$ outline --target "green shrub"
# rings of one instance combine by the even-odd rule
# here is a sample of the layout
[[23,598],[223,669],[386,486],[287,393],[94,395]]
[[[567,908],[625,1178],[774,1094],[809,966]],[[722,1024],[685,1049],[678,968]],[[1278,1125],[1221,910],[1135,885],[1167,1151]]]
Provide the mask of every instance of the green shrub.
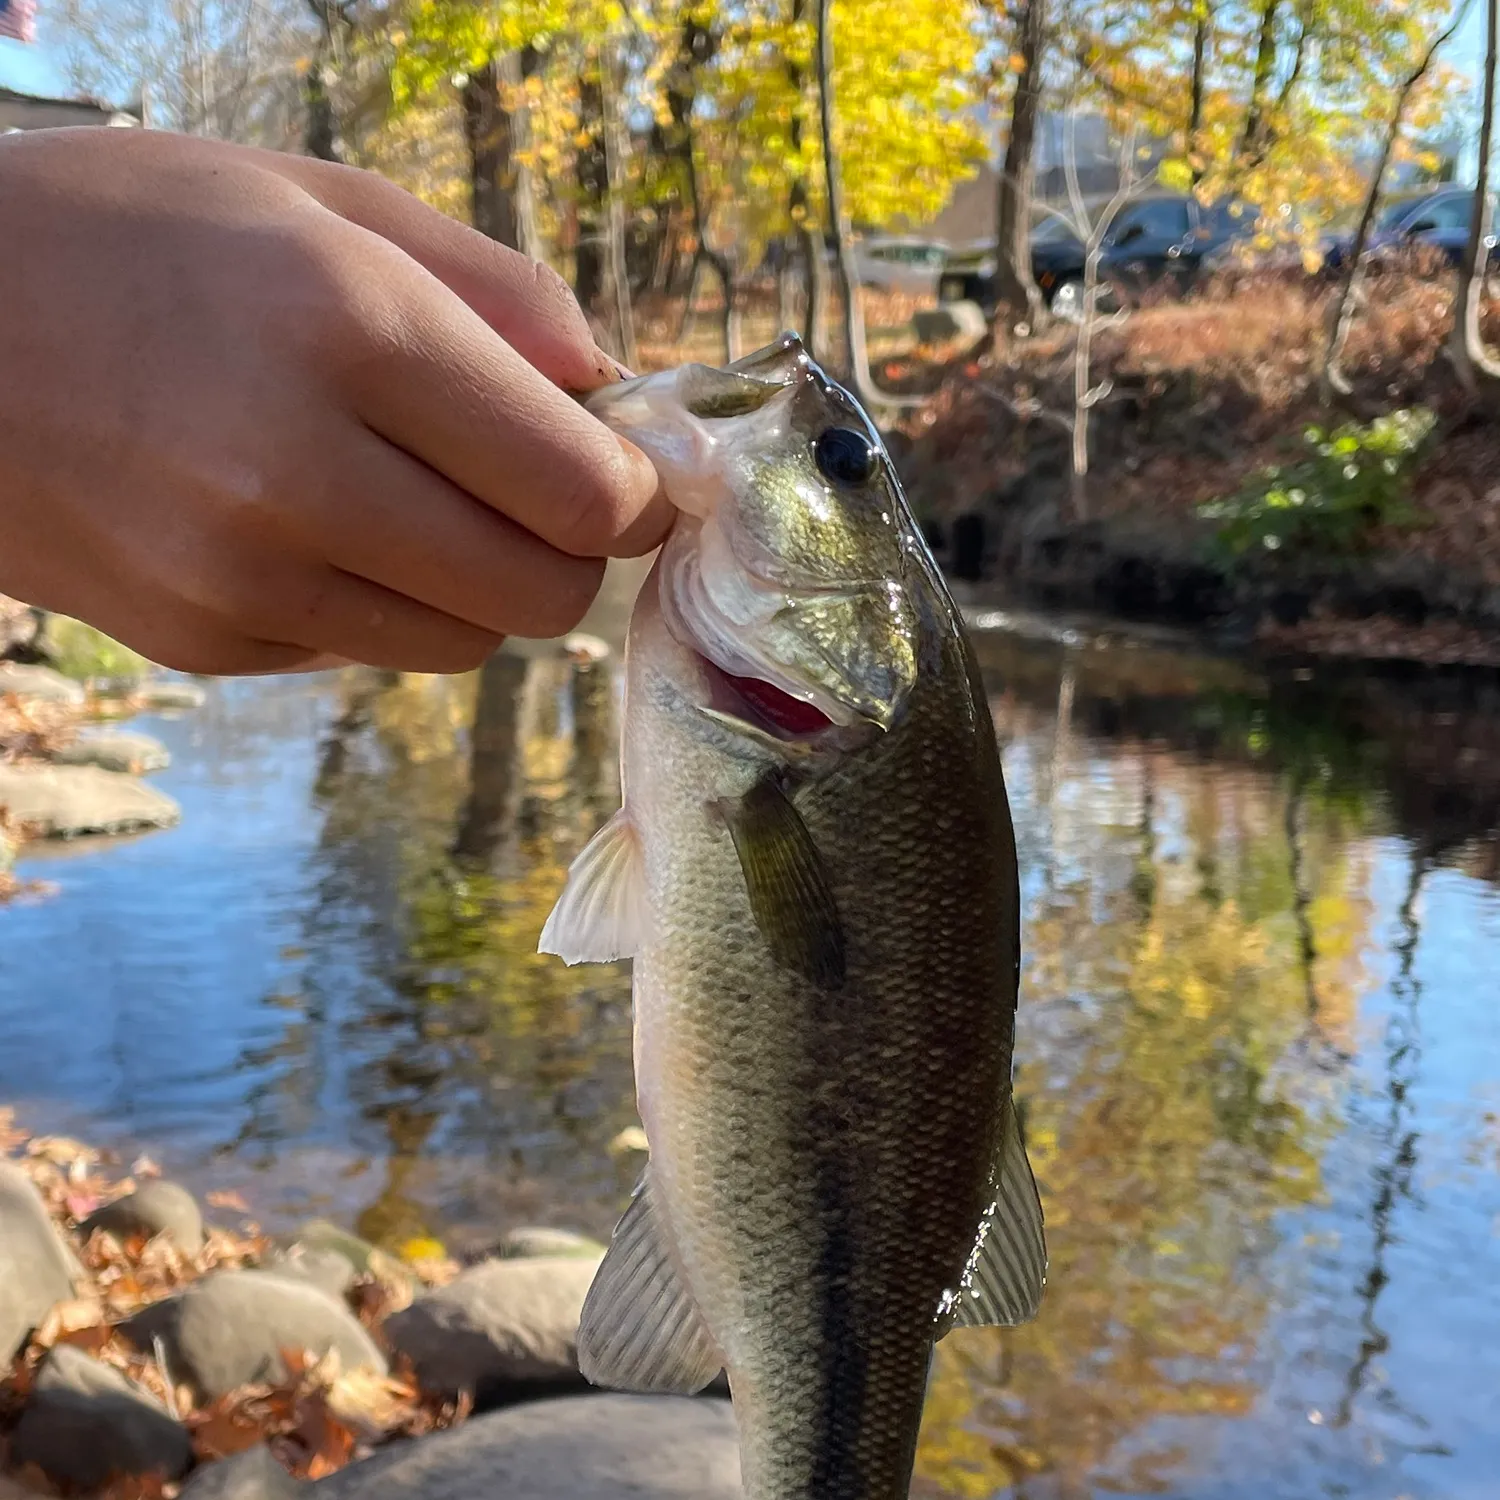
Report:
[[54,615],[47,618],[46,643],[55,666],[66,675],[85,682],[130,682],[145,677],[151,665],[137,653],[86,624],[70,617]]
[[1384,525],[1409,526],[1424,524],[1426,519],[1407,499],[1411,471],[1436,422],[1429,408],[1398,409],[1366,425],[1347,423],[1332,431],[1310,426],[1303,434],[1305,457],[1261,470],[1231,496],[1199,505],[1197,514],[1216,524],[1215,542],[1235,558],[1252,552],[1305,551],[1348,553],[1363,547],[1372,528]]

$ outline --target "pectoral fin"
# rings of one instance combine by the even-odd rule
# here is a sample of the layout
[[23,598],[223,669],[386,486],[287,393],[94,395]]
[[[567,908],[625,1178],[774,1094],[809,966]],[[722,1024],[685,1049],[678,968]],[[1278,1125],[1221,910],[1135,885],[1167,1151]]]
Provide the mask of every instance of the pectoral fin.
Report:
[[1008,1100],[995,1183],[995,1202],[980,1225],[979,1235],[954,1300],[938,1317],[938,1338],[954,1327],[1014,1326],[1030,1321],[1039,1309],[1047,1268],[1042,1208],[1020,1133],[1013,1103]]
[[579,1369],[591,1383],[627,1392],[694,1395],[711,1383],[723,1367],[723,1359],[670,1255],[653,1197],[651,1172],[648,1166],[629,1207],[617,1226],[609,1249],[585,1300],[578,1336]]
[[623,807],[599,830],[571,864],[564,889],[542,931],[537,951],[558,955],[569,965],[586,962],[608,962],[635,956],[644,920],[644,876],[639,839]]
[[741,798],[717,804],[729,828],[746,882],[752,913],[775,959],[828,989],[841,988],[846,975],[846,938],[823,860],[803,820],[774,776],[765,776]]

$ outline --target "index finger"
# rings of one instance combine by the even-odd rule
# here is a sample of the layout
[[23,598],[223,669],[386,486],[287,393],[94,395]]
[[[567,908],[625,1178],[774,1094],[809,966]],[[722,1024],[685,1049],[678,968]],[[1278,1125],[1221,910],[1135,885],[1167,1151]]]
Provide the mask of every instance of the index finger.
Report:
[[378,349],[368,344],[344,364],[345,388],[359,417],[374,431],[562,552],[581,557],[633,556],[650,550],[663,539],[672,516],[651,461],[572,400],[446,287],[387,242],[350,227],[367,240],[362,292],[378,302],[362,326],[377,333]]
[[621,377],[621,367],[597,345],[587,319],[565,280],[548,266],[446,216],[377,174],[342,165],[274,154],[274,170],[291,179],[332,212],[398,247],[458,296],[525,359],[566,390],[583,395]]

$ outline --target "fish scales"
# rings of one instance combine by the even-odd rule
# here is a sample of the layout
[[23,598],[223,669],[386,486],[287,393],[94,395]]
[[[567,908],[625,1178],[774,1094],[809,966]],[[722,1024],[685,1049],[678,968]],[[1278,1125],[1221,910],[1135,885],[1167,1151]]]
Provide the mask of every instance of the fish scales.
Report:
[[[959,1288],[996,1189],[1008,1122],[1019,942],[1015,847],[994,733],[971,653],[943,584],[901,513],[901,625],[912,657],[899,712],[877,732],[838,739],[832,754],[783,760],[762,734],[738,742],[735,717],[706,719],[691,708],[725,701],[720,668],[673,616],[664,557],[638,602],[628,645],[622,776],[634,881],[633,953],[638,1100],[650,1148],[650,1210],[662,1248],[662,1283],[679,1283],[685,1319],[702,1318],[704,1347],[730,1371],[748,1500],[901,1500],[908,1492],[939,1309]],[[605,1307],[607,1261],[579,1339],[602,1373],[651,1318]],[[1000,1277],[1024,1302],[1033,1290],[1012,1263]],[[866,640],[851,661],[879,655]],[[762,877],[774,898],[756,905]]]

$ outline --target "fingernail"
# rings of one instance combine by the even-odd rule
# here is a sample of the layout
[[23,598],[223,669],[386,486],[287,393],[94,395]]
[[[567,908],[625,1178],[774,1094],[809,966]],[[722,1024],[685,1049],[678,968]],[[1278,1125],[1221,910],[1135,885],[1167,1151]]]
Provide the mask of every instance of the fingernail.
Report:
[[601,361],[607,372],[611,373],[617,380],[628,380],[636,378],[635,374],[630,369],[600,348],[598,351]]

